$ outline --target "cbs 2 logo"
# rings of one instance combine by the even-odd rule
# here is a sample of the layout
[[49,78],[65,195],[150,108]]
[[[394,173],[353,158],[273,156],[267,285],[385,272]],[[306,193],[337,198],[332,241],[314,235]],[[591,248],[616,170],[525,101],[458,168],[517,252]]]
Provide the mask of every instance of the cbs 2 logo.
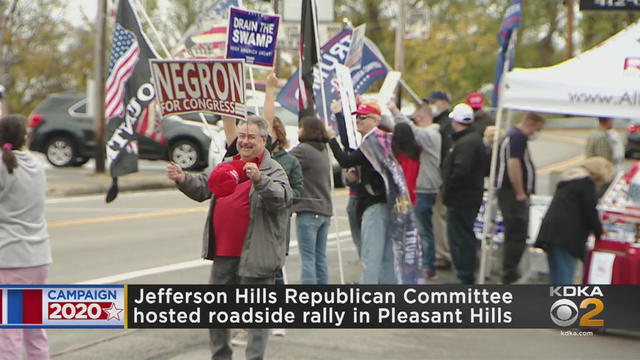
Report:
[[[556,301],[551,305],[550,312],[550,318],[556,325],[564,327],[570,326],[574,324],[578,318],[579,314],[578,308],[572,300],[566,299],[561,299]],[[592,309],[580,317],[579,327],[599,327],[604,326],[604,320],[600,319],[592,319],[604,310],[604,305],[601,299],[595,298],[585,298],[580,304],[580,309],[586,309],[593,305]]]

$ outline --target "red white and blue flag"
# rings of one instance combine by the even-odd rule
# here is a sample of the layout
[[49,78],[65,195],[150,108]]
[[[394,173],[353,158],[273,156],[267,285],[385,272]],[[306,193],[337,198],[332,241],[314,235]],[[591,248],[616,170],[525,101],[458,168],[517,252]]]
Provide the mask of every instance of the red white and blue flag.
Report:
[[498,94],[500,79],[502,75],[505,61],[507,58],[509,61],[509,68],[506,70],[510,71],[513,67],[513,61],[515,50],[515,43],[513,43],[511,47],[509,47],[512,37],[513,31],[521,26],[522,12],[522,5],[524,0],[512,0],[510,5],[507,9],[504,18],[497,35],[500,48],[496,65],[494,77],[494,89],[492,95],[492,106],[497,107]]
[[185,33],[182,40],[178,44],[173,53],[173,57],[177,59],[221,59],[225,57],[229,11],[231,7],[242,8],[242,0],[207,0],[208,5],[201,13]]
[[[118,6],[115,29],[113,34],[111,54],[109,60],[106,88],[105,113],[107,122],[106,127],[106,154],[107,164],[113,180],[105,201],[110,202],[118,195],[117,177],[138,171],[138,146],[136,130],[145,130],[142,134],[159,142],[163,141],[160,118],[149,112],[148,107],[153,105],[155,97],[155,90],[151,82],[151,74],[148,59],[159,58],[143,31],[139,20],[130,0],[121,0]],[[160,133],[154,136],[154,132]]]
[[106,85],[105,102],[105,118],[107,121],[116,115],[122,115],[124,111],[124,96],[125,90],[124,85],[130,77],[139,59],[139,48],[137,40],[134,34],[130,31],[123,28],[120,24],[116,23],[116,26],[113,35],[111,52],[109,60]]

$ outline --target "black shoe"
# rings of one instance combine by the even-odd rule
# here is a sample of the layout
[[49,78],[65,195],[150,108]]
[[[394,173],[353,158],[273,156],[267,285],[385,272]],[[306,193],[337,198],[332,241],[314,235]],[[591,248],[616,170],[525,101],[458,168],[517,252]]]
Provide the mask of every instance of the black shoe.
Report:
[[520,274],[516,273],[512,273],[514,274],[509,274],[502,277],[502,284],[508,285],[512,284],[516,282],[520,279]]

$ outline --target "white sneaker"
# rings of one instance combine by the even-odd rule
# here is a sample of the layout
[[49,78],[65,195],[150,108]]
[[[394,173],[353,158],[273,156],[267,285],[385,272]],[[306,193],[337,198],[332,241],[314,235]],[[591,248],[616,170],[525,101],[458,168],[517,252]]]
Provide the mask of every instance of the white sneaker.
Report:
[[276,329],[272,329],[271,333],[275,336],[284,337],[286,333],[285,329],[283,328],[278,328]]
[[233,346],[247,346],[248,336],[248,330],[246,329],[239,329],[235,334],[232,339],[231,342]]

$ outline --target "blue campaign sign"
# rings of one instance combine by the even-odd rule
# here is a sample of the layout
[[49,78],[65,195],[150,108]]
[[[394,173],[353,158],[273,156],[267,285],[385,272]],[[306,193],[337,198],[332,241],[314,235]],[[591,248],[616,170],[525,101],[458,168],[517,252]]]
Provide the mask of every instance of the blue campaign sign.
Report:
[[[326,99],[327,110],[332,100],[339,99],[339,93],[334,84],[336,82],[334,64],[336,63],[343,64],[346,59],[351,39],[351,29],[346,29],[324,44],[321,49],[323,77]],[[390,67],[385,61],[381,53],[374,43],[365,38],[361,68],[351,71],[355,94],[364,94],[374,81],[386,77]],[[277,100],[283,107],[294,113],[298,113],[298,69],[277,96]],[[320,72],[315,68],[314,73],[314,93],[316,104],[316,113],[320,119],[324,120],[324,110],[320,88]],[[330,113],[329,122],[335,124],[335,117]]]
[[279,15],[268,15],[256,12],[252,12],[232,7],[230,11],[226,58],[231,59],[244,59],[246,64],[269,67],[273,67],[279,21]]

